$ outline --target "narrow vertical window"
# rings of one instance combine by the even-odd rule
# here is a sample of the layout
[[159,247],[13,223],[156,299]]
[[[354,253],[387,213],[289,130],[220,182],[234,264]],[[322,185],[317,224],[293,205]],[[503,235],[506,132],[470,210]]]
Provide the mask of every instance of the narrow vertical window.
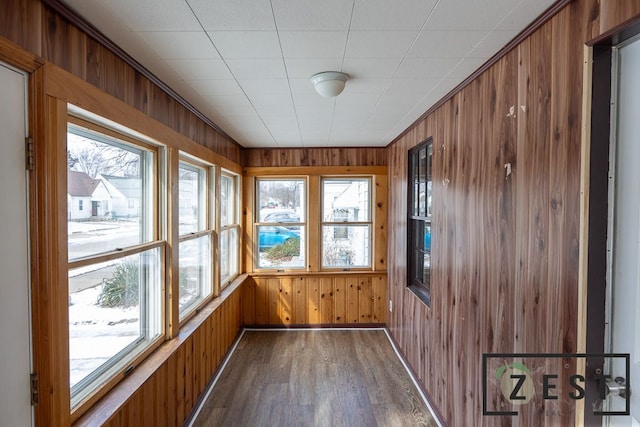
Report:
[[407,231],[408,249],[408,287],[428,305],[431,306],[431,230],[432,208],[432,139],[430,138],[409,151],[408,168],[408,227]]
[[219,248],[221,288],[230,283],[239,273],[240,227],[239,222],[238,206],[239,200],[239,191],[238,176],[226,171],[222,171],[220,178],[220,244]]
[[322,178],[322,268],[363,268],[370,267],[372,222],[371,221],[371,180],[367,178]]
[[188,314],[198,307],[200,302],[208,298],[212,293],[213,276],[212,272],[213,260],[213,230],[210,223],[209,206],[209,190],[208,169],[185,161],[181,161],[179,167],[179,204],[179,311],[181,320]]
[[74,121],[68,125],[67,140],[68,177],[67,196],[70,204],[89,208],[68,212],[68,238],[69,340],[71,407],[76,408],[113,376],[127,368],[137,356],[163,337],[163,243],[158,234],[157,214],[158,208],[158,148],[123,135],[119,137],[112,131],[103,133],[99,127],[76,125]]

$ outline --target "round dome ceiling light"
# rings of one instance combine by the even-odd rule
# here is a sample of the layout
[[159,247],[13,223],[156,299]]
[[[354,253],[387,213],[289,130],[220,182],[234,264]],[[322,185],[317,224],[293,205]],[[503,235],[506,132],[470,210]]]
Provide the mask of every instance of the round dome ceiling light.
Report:
[[316,91],[323,97],[337,97],[344,89],[348,76],[344,73],[333,71],[328,71],[314,74],[310,79]]

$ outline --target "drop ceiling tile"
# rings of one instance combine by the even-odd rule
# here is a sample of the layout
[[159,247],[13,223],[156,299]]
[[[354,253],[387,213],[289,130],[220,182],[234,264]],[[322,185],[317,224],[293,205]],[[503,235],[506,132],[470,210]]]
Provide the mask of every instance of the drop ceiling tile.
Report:
[[441,78],[448,74],[462,59],[456,58],[406,58],[399,67],[394,77],[401,78],[413,78],[422,79]]
[[462,82],[464,80],[469,76],[485,62],[486,62],[486,58],[467,57],[460,62],[446,77],[450,79],[458,80],[458,82]]
[[490,31],[508,15],[520,2],[520,0],[447,0],[438,2],[425,27],[430,30],[449,30],[453,28],[459,31],[474,30],[481,30]]
[[403,57],[408,51],[412,43],[419,33],[418,31],[351,31],[349,34],[347,47],[345,56],[352,58],[394,58]]
[[236,81],[232,79],[222,80],[224,79],[218,79],[214,80],[191,80],[185,81],[202,96],[213,96],[234,95],[243,94],[242,90]]
[[473,57],[478,57],[487,59],[491,57],[496,53],[517,35],[517,31],[493,31],[488,33],[486,37],[479,42],[474,49],[470,52],[468,56]]
[[244,0],[240,1],[218,0],[188,0],[188,2],[197,15],[199,20],[207,31],[226,30],[275,30],[275,24],[269,0]]
[[175,32],[140,32],[136,33],[150,48],[157,53],[158,57],[165,59],[219,59],[220,56],[207,36],[204,32]]
[[381,94],[392,81],[392,78],[352,78],[346,83],[349,89],[349,93],[372,93]]
[[285,58],[334,58],[343,56],[347,39],[347,31],[280,31],[279,34],[282,47],[282,53]]
[[320,59],[310,58],[301,59],[295,58],[285,58],[285,63],[288,77],[292,79],[308,79],[313,75],[323,71],[337,70],[341,69],[342,63],[342,57],[337,57],[335,58],[324,58]]
[[240,80],[247,79],[281,79],[286,77],[283,61],[282,59],[228,59],[226,62],[231,70],[236,79]]
[[281,97],[274,97],[271,99],[263,99],[256,103],[252,100],[255,109],[260,115],[265,114],[270,114],[275,110],[283,114],[291,115],[295,115],[296,109],[295,111],[294,106],[290,99],[285,98]]
[[461,58],[467,55],[487,33],[483,31],[422,31],[408,55],[411,58]]
[[202,29],[196,18],[186,2],[177,2],[173,0],[139,0],[135,1],[125,0],[109,0],[109,8],[117,13],[119,19],[123,22],[133,31],[198,31]]
[[397,0],[356,0],[354,8],[351,26],[351,30],[419,30],[428,17],[437,1],[435,0],[404,0],[399,4]]
[[344,31],[348,30],[353,6],[353,0],[325,0],[321,1],[313,0],[272,0],[272,4],[275,16],[276,24],[279,31]]
[[[342,71],[348,74],[350,78],[357,79],[361,77],[374,78],[389,78],[393,76],[402,60],[402,58],[345,58]],[[349,89],[348,81],[345,91]]]
[[495,30],[506,31],[514,31],[518,33],[524,29],[554,3],[554,0],[539,0],[537,1],[522,1],[515,9],[498,24]]
[[178,74],[181,79],[186,80],[200,80],[223,79],[232,79],[233,76],[225,64],[222,59],[178,59],[174,60],[168,60],[166,61]]
[[208,33],[222,57],[226,59],[247,58],[277,58],[281,57],[280,48],[276,31],[214,31]]

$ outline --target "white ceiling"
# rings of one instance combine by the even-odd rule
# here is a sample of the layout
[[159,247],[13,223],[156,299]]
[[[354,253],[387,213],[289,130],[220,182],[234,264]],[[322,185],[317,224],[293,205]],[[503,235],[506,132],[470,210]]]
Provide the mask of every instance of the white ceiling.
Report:
[[[429,108],[472,73],[552,4],[553,0],[154,0],[63,0],[68,5],[245,147],[386,146]],[[308,77],[322,71],[341,71],[351,76],[344,91],[338,98],[323,98],[314,91]]]

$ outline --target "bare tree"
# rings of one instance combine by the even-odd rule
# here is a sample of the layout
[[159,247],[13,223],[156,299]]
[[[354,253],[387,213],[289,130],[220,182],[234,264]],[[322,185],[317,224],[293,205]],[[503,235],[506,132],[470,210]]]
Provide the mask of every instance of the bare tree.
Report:
[[83,138],[70,145],[67,154],[69,170],[79,171],[87,173],[90,177],[96,177],[100,174],[105,175],[112,175],[128,177],[140,176],[140,168],[141,156],[131,151],[115,146]]

